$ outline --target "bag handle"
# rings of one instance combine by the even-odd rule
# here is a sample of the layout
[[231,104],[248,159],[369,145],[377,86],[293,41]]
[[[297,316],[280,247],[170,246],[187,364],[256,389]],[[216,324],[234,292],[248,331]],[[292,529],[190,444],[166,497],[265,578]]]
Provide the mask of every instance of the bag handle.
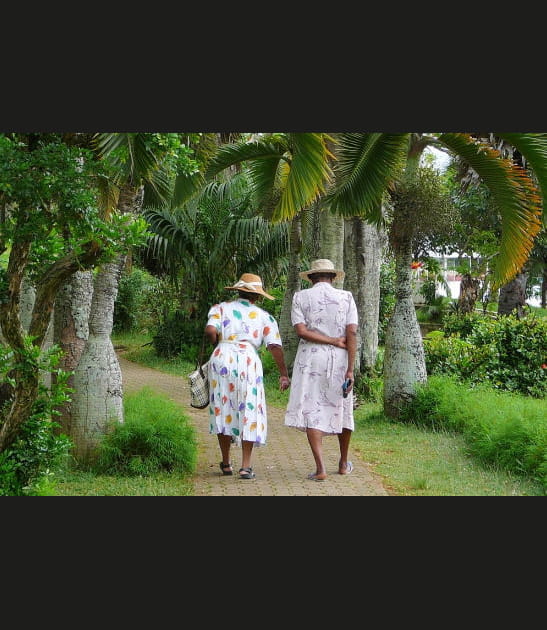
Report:
[[200,350],[197,359],[196,365],[196,369],[199,369],[200,372],[203,377],[203,371],[201,366],[202,366],[205,349],[205,346],[206,336],[204,332],[203,336]]

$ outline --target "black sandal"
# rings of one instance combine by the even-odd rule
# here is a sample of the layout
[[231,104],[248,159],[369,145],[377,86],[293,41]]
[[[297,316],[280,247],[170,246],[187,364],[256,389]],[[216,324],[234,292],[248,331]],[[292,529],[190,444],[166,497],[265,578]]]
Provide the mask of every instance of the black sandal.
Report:
[[240,479],[252,479],[256,477],[255,473],[253,472],[252,467],[248,467],[246,468],[241,468],[239,469]]
[[[229,462],[229,464],[225,464],[221,461],[219,465],[223,475],[226,476],[231,476],[233,473],[232,466]],[[229,468],[229,470],[225,470],[225,469]]]

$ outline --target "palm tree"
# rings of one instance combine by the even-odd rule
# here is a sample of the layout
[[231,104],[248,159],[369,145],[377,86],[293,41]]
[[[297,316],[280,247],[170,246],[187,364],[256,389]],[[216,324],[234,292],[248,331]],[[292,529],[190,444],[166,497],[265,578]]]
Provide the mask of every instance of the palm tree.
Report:
[[384,413],[397,419],[402,408],[414,397],[416,385],[427,380],[422,340],[412,299],[411,280],[412,243],[414,230],[420,219],[420,208],[412,203],[412,192],[422,153],[427,146],[443,147],[467,162],[490,190],[502,214],[502,235],[493,275],[495,284],[499,286],[515,276],[530,254],[535,236],[540,229],[541,201],[547,190],[547,134],[497,134],[520,151],[537,177],[539,190],[523,168],[504,158],[485,141],[469,134],[457,133],[430,134],[416,133],[394,134],[375,133],[367,134],[350,133],[340,134],[336,168],[336,187],[329,197],[332,211],[348,217],[362,216],[379,225],[383,219],[378,211],[383,194],[388,190],[393,206],[393,215],[389,231],[389,238],[396,262],[396,306],[387,330],[384,363]]

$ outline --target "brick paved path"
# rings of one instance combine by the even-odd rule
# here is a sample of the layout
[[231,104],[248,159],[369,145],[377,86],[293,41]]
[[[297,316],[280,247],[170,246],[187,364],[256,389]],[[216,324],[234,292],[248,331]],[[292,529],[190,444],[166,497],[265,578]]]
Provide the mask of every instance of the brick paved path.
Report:
[[338,439],[334,436],[324,437],[323,444],[328,477],[323,483],[307,480],[307,475],[315,469],[314,463],[305,433],[284,426],[284,409],[268,405],[268,440],[265,446],[253,449],[252,465],[256,475],[255,480],[241,480],[236,473],[241,465],[241,452],[239,448],[232,448],[233,476],[222,476],[219,465],[221,459],[217,438],[208,433],[208,409],[202,410],[193,409],[189,404],[190,395],[186,378],[166,374],[131,362],[119,355],[125,392],[137,391],[146,386],[165,395],[183,407],[196,429],[198,442],[198,456],[197,467],[194,477],[194,496],[389,496],[378,476],[374,474],[356,452],[350,448],[350,456],[355,468],[350,475],[338,475]]

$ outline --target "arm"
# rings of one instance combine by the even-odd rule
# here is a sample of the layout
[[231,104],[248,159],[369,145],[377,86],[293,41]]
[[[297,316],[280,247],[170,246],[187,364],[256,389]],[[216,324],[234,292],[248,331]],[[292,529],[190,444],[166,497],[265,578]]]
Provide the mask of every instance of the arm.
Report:
[[270,344],[266,346],[268,350],[272,355],[276,363],[280,373],[280,379],[279,377],[281,391],[288,389],[290,385],[290,380],[288,375],[288,371],[285,363],[283,351],[281,346],[273,344]]
[[294,327],[297,336],[308,341],[315,343],[320,343],[333,345],[340,348],[346,349],[346,337],[342,337],[336,338],[327,336],[321,333],[314,331],[309,331],[305,323],[297,323]]
[[211,325],[207,325],[205,328],[205,335],[213,346],[215,346],[218,342],[218,333],[215,327]]
[[351,379],[351,384],[348,388],[348,393],[353,388],[354,380],[354,368],[357,345],[357,324],[348,324],[346,327],[346,345],[348,357],[347,358],[347,362],[346,379]]

